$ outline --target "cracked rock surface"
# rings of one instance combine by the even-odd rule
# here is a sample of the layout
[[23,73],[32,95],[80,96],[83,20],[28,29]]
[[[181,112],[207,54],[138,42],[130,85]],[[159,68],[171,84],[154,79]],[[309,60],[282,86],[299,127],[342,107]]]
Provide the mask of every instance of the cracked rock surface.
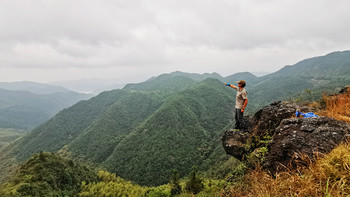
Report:
[[[266,158],[265,166],[272,171],[276,171],[282,165],[286,166],[290,164],[296,166],[296,163],[301,156],[300,154],[305,154],[311,159],[313,159],[316,153],[328,153],[334,149],[337,145],[346,140],[345,134],[350,133],[350,128],[347,123],[328,117],[317,117],[313,118],[296,118],[284,119],[276,129],[269,147],[269,151]],[[291,158],[295,158],[291,164]],[[300,165],[304,162],[300,160]]]

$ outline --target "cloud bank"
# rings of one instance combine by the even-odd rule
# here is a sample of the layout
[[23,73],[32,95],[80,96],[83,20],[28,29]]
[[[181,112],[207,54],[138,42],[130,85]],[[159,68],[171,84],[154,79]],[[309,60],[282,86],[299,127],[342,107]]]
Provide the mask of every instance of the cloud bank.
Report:
[[109,0],[96,1],[88,0],[32,0],[28,1],[12,0],[2,0],[0,8],[0,76],[3,81],[28,80],[37,81],[46,81],[69,80],[83,78],[116,78],[122,81],[141,81],[157,74],[179,70],[187,72],[217,72],[225,76],[236,72],[247,71],[275,71],[287,64],[293,64],[305,58],[322,55],[333,51],[350,49],[350,26],[346,24],[350,19],[350,1],[342,0],[312,0],[308,1],[294,0],[279,1],[275,0],[193,0],[186,1],[178,0]]

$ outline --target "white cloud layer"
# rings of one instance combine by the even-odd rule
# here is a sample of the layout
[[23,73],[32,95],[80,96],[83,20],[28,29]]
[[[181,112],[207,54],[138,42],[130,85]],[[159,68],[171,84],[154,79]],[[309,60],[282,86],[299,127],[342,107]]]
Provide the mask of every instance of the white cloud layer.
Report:
[[119,78],[122,82],[142,80],[161,73],[179,70],[187,72],[217,72],[225,76],[239,71],[275,71],[287,64],[293,64],[305,58],[322,55],[334,51],[350,49],[350,27],[348,23],[350,19],[350,0],[311,0],[307,1],[295,0],[172,0],[103,0],[99,1],[85,0],[0,0],[0,81],[30,80],[35,81],[46,81],[69,80],[83,78]]

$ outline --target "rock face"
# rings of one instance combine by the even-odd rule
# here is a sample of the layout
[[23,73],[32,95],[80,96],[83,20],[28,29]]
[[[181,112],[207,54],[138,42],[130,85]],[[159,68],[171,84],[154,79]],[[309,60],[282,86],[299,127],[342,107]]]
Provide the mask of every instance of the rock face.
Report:
[[282,120],[288,118],[292,117],[298,108],[298,106],[294,104],[286,102],[284,102],[278,101],[280,102],[275,102],[257,112],[252,119],[252,120],[256,134],[260,135],[261,134],[265,134],[267,130],[274,130],[279,124]]
[[222,138],[224,148],[227,154],[231,155],[240,160],[241,160],[245,159],[243,157],[248,153],[246,149],[247,139],[248,141],[248,135],[240,132],[239,131],[229,130],[227,132],[226,130]]
[[[339,144],[346,140],[345,134],[350,133],[350,127],[346,123],[327,117],[319,117],[317,118],[292,118],[283,120],[275,131],[272,141],[269,148],[269,152],[266,157],[266,161],[265,166],[272,171],[277,170],[281,167],[281,164],[285,166],[291,164],[295,166],[298,161],[301,165],[305,161],[299,160],[302,154],[306,154],[312,160],[316,153],[328,153]],[[291,163],[291,158],[295,158]]]
[[307,119],[292,117],[298,108],[303,112],[308,112],[312,109],[298,107],[296,104],[284,102],[275,102],[259,111],[255,114],[253,118],[246,120],[248,126],[242,131],[230,130],[225,132],[222,138],[223,146],[227,154],[229,154],[242,161],[247,161],[251,162],[258,161],[262,163],[266,168],[273,172],[282,169],[290,164],[295,167],[297,163],[303,163],[300,159],[302,155],[306,155],[312,159],[316,153],[328,153],[340,143],[346,140],[345,134],[350,133],[350,128],[349,124],[328,117],[306,118]]
[[241,131],[233,130],[229,130],[225,132],[222,138],[223,145],[225,150],[227,154],[231,155],[240,160],[244,160],[254,149],[258,147],[256,138],[260,138],[266,135],[275,129],[283,119],[287,118],[292,117],[298,107],[294,104],[279,102],[274,102],[269,106],[265,107],[257,112],[252,119],[245,117],[244,120],[243,128]]

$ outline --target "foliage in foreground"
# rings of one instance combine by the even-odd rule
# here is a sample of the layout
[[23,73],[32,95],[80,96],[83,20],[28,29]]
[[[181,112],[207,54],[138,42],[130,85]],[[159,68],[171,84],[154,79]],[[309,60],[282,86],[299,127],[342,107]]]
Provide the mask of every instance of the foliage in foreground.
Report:
[[[232,187],[226,191],[224,196],[285,196],[346,196],[350,195],[350,187],[349,183],[350,179],[350,143],[346,143],[339,146],[330,153],[319,159],[315,163],[309,162],[310,166],[306,168],[301,168],[297,171],[291,170],[287,172],[283,172],[277,173],[274,177],[260,167],[246,175],[243,180],[237,183]],[[309,160],[306,156],[304,160]]]
[[[63,158],[53,153],[42,152],[33,156],[27,161],[19,166],[16,172],[8,182],[0,186],[0,196],[15,197],[45,196],[46,197],[61,196],[102,197],[115,197],[122,196],[137,197],[141,196],[148,197],[192,196],[195,193],[199,193],[195,196],[220,196],[220,193],[225,184],[224,181],[201,179],[192,172],[189,179],[180,180],[178,174],[175,170],[170,180],[170,184],[163,185],[156,187],[143,187],[121,178],[115,175],[105,171],[100,171],[97,173],[89,167],[68,159]],[[190,186],[200,186],[201,190],[194,191],[181,189]]]
[[[114,174],[111,174],[105,171],[100,171],[98,174],[100,182],[95,182],[87,184],[83,183],[82,186],[82,190],[78,196],[85,197],[111,197],[124,196],[137,197],[141,196],[148,197],[165,197],[176,196],[180,197],[193,196],[193,191],[181,190],[195,179],[197,185],[199,180],[200,180],[201,191],[196,192],[197,196],[220,196],[220,193],[226,182],[217,180],[199,179],[199,178],[194,176],[193,180],[193,173],[191,173],[189,180],[179,180],[175,170],[174,173],[169,184],[164,185],[156,187],[142,187],[129,181],[127,181],[119,177]],[[176,188],[176,192],[173,190]]]
[[10,181],[4,184],[0,190],[0,196],[16,197],[25,196],[44,196],[48,197],[53,196],[76,196],[80,190],[82,181],[88,182],[97,181],[96,173],[87,167],[74,162],[74,161],[62,158],[52,153],[45,153],[41,152],[41,153],[33,155],[28,161],[22,164]]
[[79,195],[79,196],[84,197],[112,196],[142,196],[145,192],[147,189],[142,187],[138,185],[134,185],[129,181],[127,181],[115,175],[104,171],[100,171],[99,173],[98,171],[98,177],[99,177],[101,181],[88,184],[87,185],[84,181],[82,185],[82,190]]
[[197,171],[196,167],[193,167],[192,171],[191,171],[189,179],[186,183],[186,185],[185,189],[190,192],[194,194],[198,194],[203,188],[203,184],[201,179],[196,176]]

